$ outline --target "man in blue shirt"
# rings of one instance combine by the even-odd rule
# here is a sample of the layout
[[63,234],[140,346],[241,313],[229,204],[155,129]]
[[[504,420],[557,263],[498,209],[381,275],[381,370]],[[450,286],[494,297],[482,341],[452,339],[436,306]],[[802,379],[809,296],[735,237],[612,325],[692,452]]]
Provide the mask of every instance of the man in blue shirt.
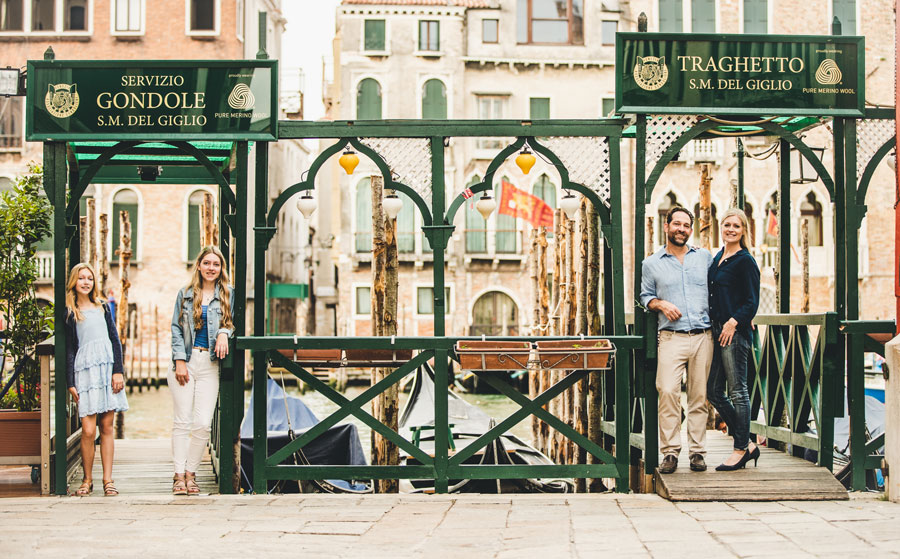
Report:
[[687,372],[687,431],[689,442],[690,470],[705,471],[707,408],[706,388],[713,352],[708,300],[707,274],[712,258],[708,250],[687,245],[692,233],[693,215],[684,207],[674,207],[667,214],[664,229],[666,236],[666,246],[644,260],[642,265],[641,302],[647,309],[658,312],[658,361],[656,385],[659,395],[658,403],[660,450],[664,457],[659,469],[660,473],[667,474],[675,471],[681,449],[681,386],[683,376]]

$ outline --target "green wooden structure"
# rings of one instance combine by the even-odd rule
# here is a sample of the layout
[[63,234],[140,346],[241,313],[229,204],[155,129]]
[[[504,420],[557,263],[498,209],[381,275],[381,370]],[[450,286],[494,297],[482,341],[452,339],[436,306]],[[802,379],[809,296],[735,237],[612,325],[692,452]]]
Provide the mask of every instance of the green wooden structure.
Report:
[[[821,466],[831,466],[832,420],[843,412],[845,384],[852,424],[853,488],[864,486],[865,468],[877,465],[869,455],[876,444],[865,445],[863,393],[863,351],[877,349],[864,334],[892,330],[893,322],[860,322],[856,232],[865,213],[865,195],[875,167],[895,145],[892,134],[860,158],[858,130],[893,120],[891,111],[867,109],[862,116],[834,116],[835,168],[829,171],[795,133],[815,122],[808,118],[724,121],[695,115],[636,114],[632,119],[513,121],[419,120],[415,121],[273,122],[266,133],[247,129],[207,134],[201,129],[179,134],[126,134],[118,141],[90,139],[90,129],[70,137],[66,131],[44,137],[44,186],[54,206],[55,301],[62,302],[68,266],[78,261],[78,200],[92,181],[135,183],[134,165],[162,168],[155,182],[218,185],[223,253],[234,254],[234,271],[246,271],[251,257],[258,293],[265,287],[266,254],[282,209],[291,199],[315,188],[315,179],[325,163],[348,147],[373,161],[384,178],[384,188],[401,191],[416,205],[433,255],[434,337],[303,337],[266,335],[266,304],[254,304],[251,334],[245,333],[248,278],[235,273],[235,348],[222,364],[219,406],[212,444],[223,494],[236,490],[232,449],[243,416],[245,360],[249,353],[254,391],[264,393],[269,363],[281,366],[337,404],[339,409],[289,445],[270,455],[267,448],[265,398],[254,398],[254,488],[265,488],[269,480],[346,479],[434,479],[437,492],[446,492],[450,478],[498,479],[554,477],[615,478],[617,491],[628,491],[629,466],[643,462],[645,473],[652,473],[658,461],[655,377],[655,316],[626,303],[620,146],[623,136],[636,138],[635,213],[631,242],[635,263],[643,260],[645,205],[665,167],[688,141],[734,130],[779,137],[781,156],[780,250],[788,251],[789,150],[793,146],[813,165],[829,192],[836,213],[834,311],[820,315],[790,316],[789,259],[781,258],[779,314],[759,318],[758,323],[768,325],[765,337],[757,340],[752,387],[754,409],[763,409],[766,421],[753,424],[753,431],[794,446],[817,449]],[[563,188],[582,194],[597,208],[604,244],[604,334],[618,349],[611,372],[578,371],[532,400],[507,385],[499,373],[482,377],[521,407],[461,452],[449,454],[447,399],[435,398],[435,455],[430,456],[362,410],[365,404],[428,360],[434,360],[436,395],[447,393],[455,343],[466,338],[448,336],[444,330],[446,307],[444,283],[445,253],[457,213],[467,197],[493,189],[494,176],[502,163],[526,146],[554,164]],[[282,466],[285,459],[333,425],[352,414],[421,462],[415,466]],[[284,349],[383,349],[387,347],[415,350],[416,355],[352,401],[328,387],[305,369],[277,352]],[[541,466],[470,466],[463,461],[532,413],[597,458],[596,464]],[[588,374],[603,374],[606,388],[602,402],[604,441],[592,442],[543,409],[542,405]],[[483,180],[447,200],[445,193],[445,147],[452,137],[514,138],[491,162]],[[302,138],[334,140],[301,176],[269,206],[268,142]],[[66,432],[64,306],[56,306],[56,430]],[[63,494],[67,487],[65,459],[54,463],[55,492]],[[255,138],[255,183],[248,185],[249,138]],[[248,200],[254,195],[253,232],[248,232]],[[640,292],[640,265],[631,278],[633,293]],[[634,324],[626,324],[626,312],[634,311]],[[776,418],[789,417],[787,426],[776,425]],[[38,102],[37,94],[29,93],[29,106]],[[809,433],[809,420],[815,422],[816,435]],[[249,60],[231,62],[252,68]],[[819,330],[814,342],[809,328]]]

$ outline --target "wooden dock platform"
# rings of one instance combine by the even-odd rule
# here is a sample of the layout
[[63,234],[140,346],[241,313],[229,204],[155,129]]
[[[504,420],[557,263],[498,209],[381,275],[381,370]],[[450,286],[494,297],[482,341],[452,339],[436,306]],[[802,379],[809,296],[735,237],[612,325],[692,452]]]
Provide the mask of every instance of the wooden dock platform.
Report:
[[[732,438],[718,431],[707,431],[707,462],[708,468],[707,472],[692,472],[689,468],[689,458],[686,447],[682,449],[677,470],[673,474],[662,475],[657,471],[654,476],[658,495],[672,501],[774,501],[797,500],[849,500],[848,492],[828,470],[805,460],[765,447],[760,447],[761,455],[756,468],[751,462],[745,469],[732,472],[716,472],[715,467],[723,462],[733,449]],[[687,442],[686,433],[682,431],[682,441]]]
[[[140,495],[161,494],[171,494],[173,467],[171,452],[171,439],[128,439],[116,440],[113,471],[113,478],[120,494]],[[197,472],[197,481],[202,494],[218,494],[218,485],[207,452]],[[100,450],[97,446],[93,470],[94,490],[93,495],[103,496],[102,481],[102,469],[100,461]],[[74,492],[81,483],[80,467],[78,473],[69,485],[69,493]]]

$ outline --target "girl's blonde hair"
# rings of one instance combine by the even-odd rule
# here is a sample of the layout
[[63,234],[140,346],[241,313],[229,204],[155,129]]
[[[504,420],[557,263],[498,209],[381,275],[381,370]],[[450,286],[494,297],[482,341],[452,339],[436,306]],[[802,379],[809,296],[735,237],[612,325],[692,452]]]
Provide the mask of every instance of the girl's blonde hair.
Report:
[[96,275],[92,267],[87,263],[82,262],[75,265],[70,272],[66,286],[66,290],[65,303],[67,308],[74,316],[76,321],[81,321],[84,317],[77,304],[76,284],[81,271],[87,269],[91,274],[93,281],[93,288],[88,294],[89,300],[96,305],[105,302],[100,290]]
[[741,223],[742,229],[742,234],[739,241],[742,248],[749,250],[751,246],[750,235],[749,222],[745,212],[741,209],[732,207],[728,209],[721,218],[720,223],[720,229],[725,220],[733,216],[738,217]]
[[230,306],[230,290],[228,274],[226,268],[224,255],[216,246],[207,246],[202,249],[195,260],[190,283],[193,293],[193,320],[195,330],[199,330],[204,324],[202,318],[202,276],[200,270],[200,263],[210,252],[219,258],[221,265],[221,272],[215,283],[219,289],[219,298],[222,317],[222,328],[233,328]]

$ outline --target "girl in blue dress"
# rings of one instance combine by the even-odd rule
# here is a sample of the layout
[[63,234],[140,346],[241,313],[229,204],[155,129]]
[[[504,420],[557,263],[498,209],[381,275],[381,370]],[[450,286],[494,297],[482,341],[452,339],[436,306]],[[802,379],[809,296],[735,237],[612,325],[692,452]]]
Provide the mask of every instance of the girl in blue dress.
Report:
[[92,472],[95,450],[94,441],[99,424],[104,496],[113,496],[119,494],[112,479],[114,447],[113,421],[115,412],[128,410],[124,389],[122,349],[115,323],[108,303],[101,297],[93,269],[87,263],[79,263],[72,268],[66,287],[66,300],[67,312],[65,328],[67,357],[67,385],[78,407],[82,425],[81,449],[84,478],[75,495],[83,496],[90,495],[93,489]]

